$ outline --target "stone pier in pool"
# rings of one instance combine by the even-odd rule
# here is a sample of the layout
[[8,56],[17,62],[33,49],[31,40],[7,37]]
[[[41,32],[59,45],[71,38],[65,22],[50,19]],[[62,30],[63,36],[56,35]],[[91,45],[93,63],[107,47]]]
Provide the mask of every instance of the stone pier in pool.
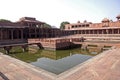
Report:
[[[54,50],[67,49],[69,49],[77,46],[79,44],[75,44],[72,42],[83,42],[84,41],[83,38],[49,38],[41,39],[37,38],[39,39],[28,39],[28,44],[34,44],[40,48]],[[80,47],[80,44],[79,45]]]

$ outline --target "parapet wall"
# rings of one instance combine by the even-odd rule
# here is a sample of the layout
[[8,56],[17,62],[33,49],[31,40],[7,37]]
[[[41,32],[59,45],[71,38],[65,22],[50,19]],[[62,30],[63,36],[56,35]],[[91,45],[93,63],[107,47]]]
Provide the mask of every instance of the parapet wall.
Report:
[[34,43],[37,44],[41,45],[41,47],[43,47],[45,49],[54,49],[52,50],[62,49],[71,48],[69,47],[75,45],[71,42],[76,41],[80,41],[80,39],[78,38],[73,38],[75,39],[71,38],[46,38],[44,39],[28,39],[28,44]]

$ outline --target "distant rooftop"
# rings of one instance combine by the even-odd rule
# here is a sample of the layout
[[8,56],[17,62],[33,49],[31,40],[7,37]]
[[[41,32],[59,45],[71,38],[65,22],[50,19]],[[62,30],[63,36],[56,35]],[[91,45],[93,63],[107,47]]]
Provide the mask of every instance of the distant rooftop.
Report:
[[24,17],[20,18],[18,22],[24,21],[25,22],[30,22],[33,23],[31,22],[36,23],[43,23],[44,25],[44,22],[42,22],[35,19],[37,18],[29,17]]
[[19,19],[21,20],[19,21],[26,20],[36,20],[36,18],[30,17],[23,17]]

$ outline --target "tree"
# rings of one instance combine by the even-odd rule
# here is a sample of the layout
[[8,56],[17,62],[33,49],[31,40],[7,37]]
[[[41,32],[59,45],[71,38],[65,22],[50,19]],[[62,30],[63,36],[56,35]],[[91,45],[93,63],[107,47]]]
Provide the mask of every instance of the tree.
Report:
[[44,25],[44,28],[51,28],[51,25],[47,24],[46,22]]
[[10,20],[2,19],[0,19],[0,22],[12,22]]
[[65,29],[65,25],[67,24],[71,24],[69,22],[65,21],[60,24],[60,29]]

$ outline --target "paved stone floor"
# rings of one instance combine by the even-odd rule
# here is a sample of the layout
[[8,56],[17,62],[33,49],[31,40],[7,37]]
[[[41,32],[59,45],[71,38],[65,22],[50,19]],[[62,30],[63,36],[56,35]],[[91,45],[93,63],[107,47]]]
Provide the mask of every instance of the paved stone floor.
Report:
[[43,70],[31,65],[21,61],[13,58],[9,56],[5,55],[0,55],[0,74],[1,72],[0,77],[1,75],[0,80],[8,80],[6,79],[11,80],[54,80],[55,77],[53,76],[57,76],[53,74]]
[[104,52],[96,56],[81,64],[76,66],[73,68],[60,74],[61,75],[56,75],[48,72],[44,70],[40,69],[36,67],[21,61],[10,57],[5,55],[0,54],[0,80],[120,80],[120,49],[118,48],[116,49],[112,49]]

